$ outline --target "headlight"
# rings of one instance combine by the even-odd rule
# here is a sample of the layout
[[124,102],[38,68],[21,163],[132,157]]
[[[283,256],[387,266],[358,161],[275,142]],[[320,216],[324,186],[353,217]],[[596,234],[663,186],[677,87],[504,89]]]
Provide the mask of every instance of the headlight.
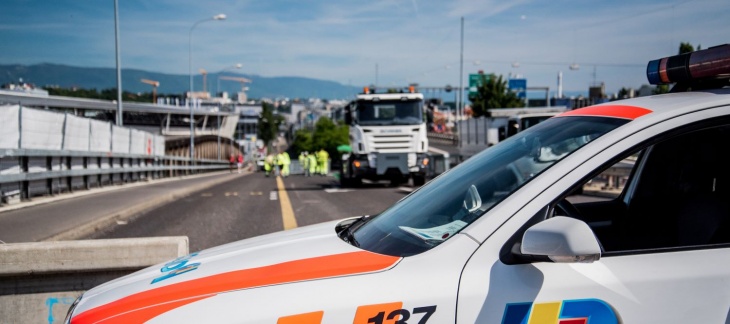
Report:
[[70,324],[71,322],[72,315],[81,299],[83,295],[81,296],[80,296],[73,302],[68,311],[63,323],[66,324]]

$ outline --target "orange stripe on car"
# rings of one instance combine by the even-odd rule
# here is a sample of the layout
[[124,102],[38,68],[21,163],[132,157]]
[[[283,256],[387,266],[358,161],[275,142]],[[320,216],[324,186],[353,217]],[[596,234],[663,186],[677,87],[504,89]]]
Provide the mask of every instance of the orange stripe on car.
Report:
[[137,323],[146,321],[166,312],[193,302],[230,291],[272,285],[372,272],[385,270],[395,265],[401,258],[377,254],[364,251],[297,260],[255,268],[239,270],[186,281],[148,290],[125,297],[115,301],[83,312],[73,318],[72,324],[95,323]]
[[403,304],[402,302],[394,302],[390,303],[378,304],[358,306],[353,324],[362,324],[373,323],[372,318],[376,317],[381,316],[382,321],[375,321],[375,323],[392,324],[396,323],[401,318],[395,318],[387,319],[386,315],[390,314],[394,311],[398,310],[402,308]]
[[292,315],[279,318],[276,324],[321,324],[323,317],[324,311],[318,311],[316,312],[306,313],[302,314]]
[[603,105],[599,106],[593,106],[572,110],[559,115],[556,117],[571,116],[590,116],[613,117],[617,118],[630,119],[632,120],[652,112],[651,110],[644,108],[634,106],[618,105]]

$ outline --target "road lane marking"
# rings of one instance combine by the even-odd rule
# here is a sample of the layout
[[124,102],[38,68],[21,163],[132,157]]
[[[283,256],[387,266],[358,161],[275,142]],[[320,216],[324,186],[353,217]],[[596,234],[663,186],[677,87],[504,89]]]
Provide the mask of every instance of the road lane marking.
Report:
[[329,189],[324,189],[325,192],[330,193],[338,193],[354,191],[350,189],[349,189],[331,188],[327,188]]
[[271,191],[269,196],[270,200],[278,200],[278,195],[276,191]]
[[204,197],[211,197],[214,195],[211,193],[202,193],[201,196]]
[[284,226],[284,230],[293,229],[297,227],[297,222],[287,193],[282,179],[281,177],[277,177],[277,185],[279,192],[280,202],[282,214],[282,218]]
[[250,192],[250,195],[255,196],[261,196],[262,194],[262,192],[258,191],[260,192]]

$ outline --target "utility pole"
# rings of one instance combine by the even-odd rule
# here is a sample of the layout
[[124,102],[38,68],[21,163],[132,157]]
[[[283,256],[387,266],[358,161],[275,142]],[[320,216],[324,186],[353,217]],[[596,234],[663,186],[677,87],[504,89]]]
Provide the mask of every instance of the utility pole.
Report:
[[461,41],[460,60],[460,64],[459,87],[459,99],[457,105],[457,125],[460,118],[459,118],[463,111],[463,103],[464,99],[463,98],[464,94],[463,81],[463,59],[464,37],[464,18],[462,15],[461,20]]
[[123,119],[122,96],[121,67],[120,64],[119,33],[118,10],[118,0],[115,0],[114,3],[115,27],[115,47],[116,65],[117,87],[117,117],[116,122],[117,126],[123,126]]

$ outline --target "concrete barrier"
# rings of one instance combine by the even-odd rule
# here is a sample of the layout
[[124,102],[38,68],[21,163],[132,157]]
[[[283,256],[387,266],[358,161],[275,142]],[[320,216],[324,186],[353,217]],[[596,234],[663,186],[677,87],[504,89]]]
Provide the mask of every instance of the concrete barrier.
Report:
[[4,244],[0,245],[0,323],[62,323],[66,313],[72,302],[83,292],[98,285],[144,268],[188,254],[188,238],[184,236],[178,237],[165,237],[51,242]]

